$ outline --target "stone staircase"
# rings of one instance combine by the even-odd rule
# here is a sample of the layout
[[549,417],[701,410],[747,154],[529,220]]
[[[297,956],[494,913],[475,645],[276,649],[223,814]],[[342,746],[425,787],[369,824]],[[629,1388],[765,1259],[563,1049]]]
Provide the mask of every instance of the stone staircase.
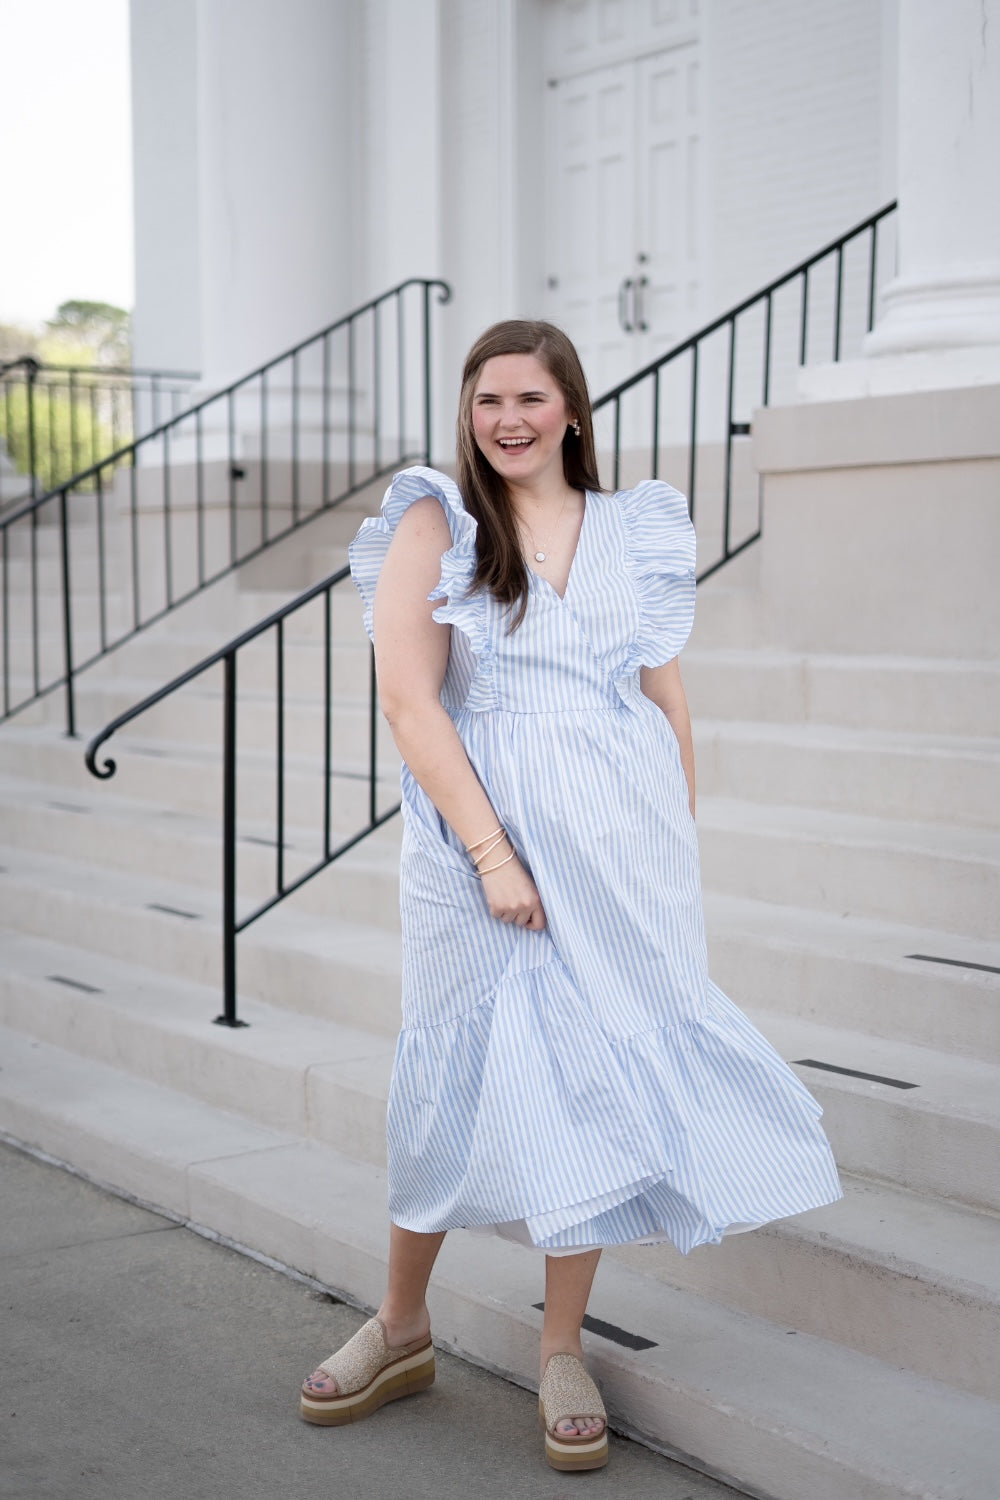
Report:
[[[713,976],[753,1017],[820,1099],[845,1181],[845,1202],[682,1257],[666,1248],[622,1249],[604,1256],[592,1303],[591,1357],[616,1427],[769,1500],[997,1500],[1000,1447],[1000,951],[994,937],[1000,900],[1000,668],[994,661],[802,653],[778,649],[761,625],[752,555],[702,588],[696,632],[683,663],[698,739],[700,832]],[[62,736],[55,697],[0,730],[0,1130],[102,1181],[310,1274],[360,1305],[378,1302],[386,1257],[383,1118],[398,1009],[397,824],[391,823],[247,931],[239,945],[240,1031],[211,1025],[220,1007],[218,684],[208,679],[110,744],[119,774],[100,784],[83,769],[82,744]],[[370,496],[324,518],[241,581],[227,581],[81,678],[78,711],[85,735],[339,562]],[[445,1244],[431,1304],[439,1342],[528,1386],[534,1382],[542,1261],[516,1247],[457,1232]],[[240,901],[266,897],[274,861],[272,664],[263,652],[241,674]],[[289,628],[287,858],[291,870],[315,848],[316,620]],[[348,785],[361,769],[368,659],[354,592],[336,598],[337,776]],[[383,735],[385,799],[393,795],[394,755]],[[318,1325],[316,1349],[303,1349],[303,1372],[327,1351]]]

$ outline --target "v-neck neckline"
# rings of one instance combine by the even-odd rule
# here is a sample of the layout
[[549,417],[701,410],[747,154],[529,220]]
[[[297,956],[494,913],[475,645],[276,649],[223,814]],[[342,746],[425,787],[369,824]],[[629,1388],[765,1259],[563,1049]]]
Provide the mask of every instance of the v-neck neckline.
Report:
[[588,527],[588,513],[590,508],[591,496],[590,492],[584,491],[584,509],[577,541],[570,564],[563,593],[559,593],[555,586],[536,569],[527,564],[529,573],[550,591],[560,603],[564,603],[570,590],[584,538],[584,534]]

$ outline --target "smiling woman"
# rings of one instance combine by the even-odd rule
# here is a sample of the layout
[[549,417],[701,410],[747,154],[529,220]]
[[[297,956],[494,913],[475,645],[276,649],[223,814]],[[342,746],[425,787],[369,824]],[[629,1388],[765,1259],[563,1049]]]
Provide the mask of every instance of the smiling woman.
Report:
[[574,347],[561,331],[543,322],[511,322],[489,330],[475,343],[464,365],[458,417],[458,485],[479,530],[476,578],[498,599],[513,606],[512,629],[521,624],[528,600],[525,552],[560,595],[564,594],[582,524],[586,493],[600,491],[586,380]]
[[377,1317],[303,1383],[300,1410],[307,1421],[339,1425],[430,1384],[435,1374],[425,1290],[445,1232],[457,1226],[496,1234],[546,1254],[540,1397],[547,1461],[557,1469],[597,1469],[608,1460],[605,1408],[582,1363],[581,1326],[602,1246],[670,1240],[682,1251],[837,1198],[840,1187],[815,1103],[792,1072],[707,976],[694,811],[694,769],[689,718],[677,660],[694,615],[694,535],[683,496],[659,481],[611,496],[599,490],[587,389],[573,345],[552,324],[500,323],[478,339],[465,364],[460,402],[458,483],[428,468],[397,474],[377,518],[365,522],[350,552],[375,648],[381,703],[403,758],[403,1018],[388,1107],[390,1281]]

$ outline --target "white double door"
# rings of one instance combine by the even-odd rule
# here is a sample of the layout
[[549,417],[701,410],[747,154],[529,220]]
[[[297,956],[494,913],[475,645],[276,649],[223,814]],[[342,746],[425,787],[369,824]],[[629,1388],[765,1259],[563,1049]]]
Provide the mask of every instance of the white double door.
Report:
[[577,77],[551,78],[547,89],[546,154],[546,314],[570,334],[580,351],[594,395],[600,394],[693,330],[698,316],[700,228],[699,209],[698,46],[691,42],[644,56],[585,69]]

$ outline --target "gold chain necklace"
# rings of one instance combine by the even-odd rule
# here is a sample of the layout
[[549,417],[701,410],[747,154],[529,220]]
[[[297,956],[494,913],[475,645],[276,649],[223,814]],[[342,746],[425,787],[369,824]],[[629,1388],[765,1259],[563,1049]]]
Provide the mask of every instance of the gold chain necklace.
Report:
[[564,496],[563,502],[555,522],[542,547],[538,547],[531,529],[522,519],[521,524],[527,532],[529,539],[536,548],[533,555],[536,561],[543,562],[547,561],[548,548],[560,523],[567,504],[568,496]]

